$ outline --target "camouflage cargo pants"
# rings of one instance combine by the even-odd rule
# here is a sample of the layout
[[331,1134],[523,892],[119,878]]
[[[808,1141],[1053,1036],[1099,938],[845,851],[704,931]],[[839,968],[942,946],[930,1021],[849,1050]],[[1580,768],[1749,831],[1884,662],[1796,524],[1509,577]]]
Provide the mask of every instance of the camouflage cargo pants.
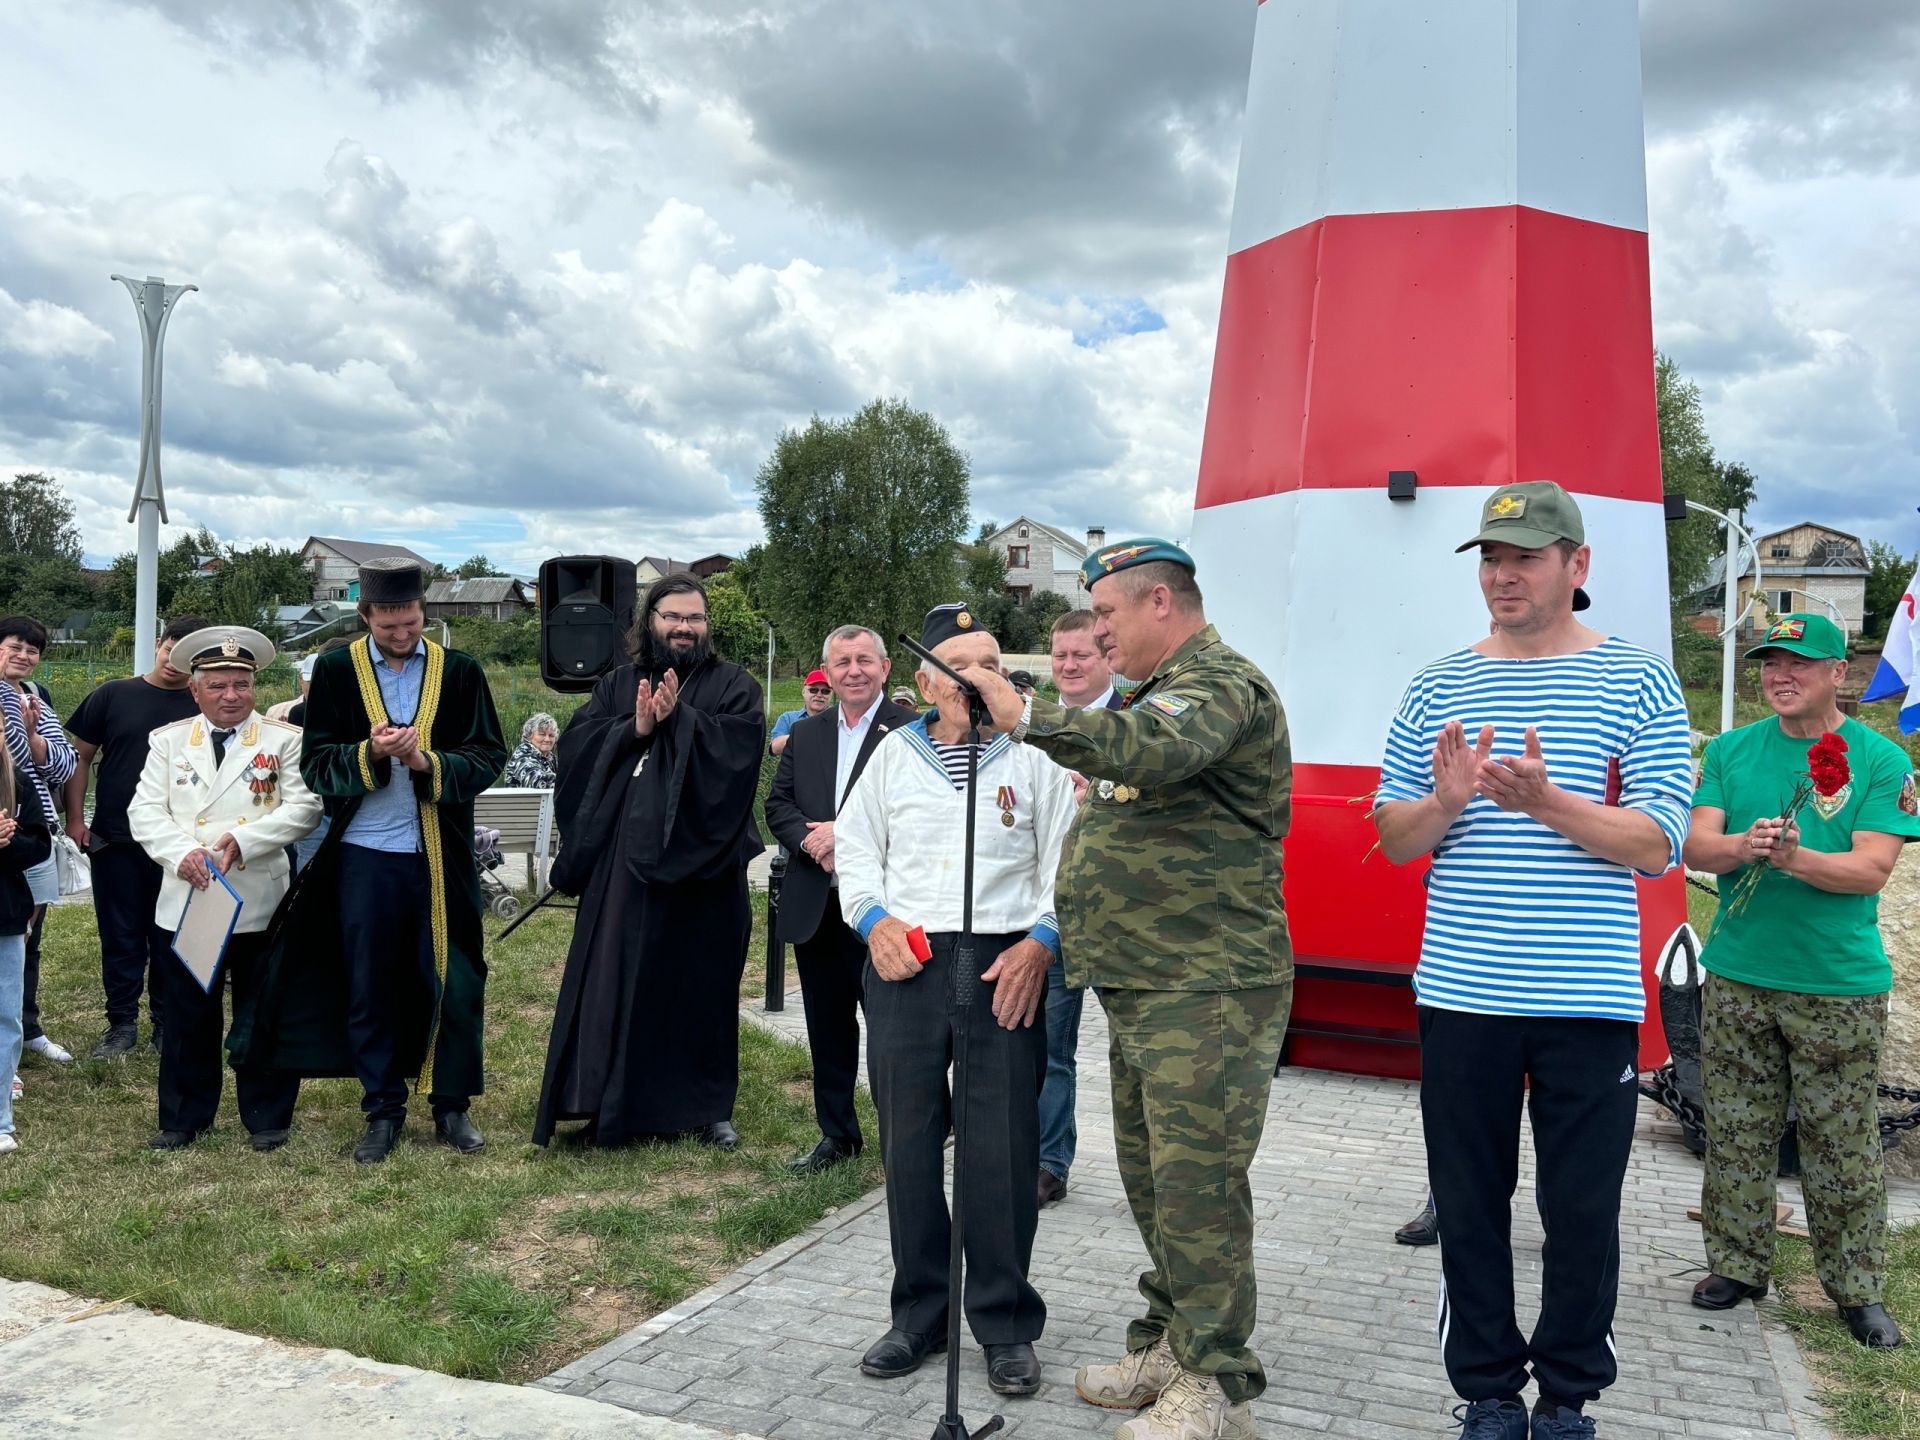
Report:
[[1099,993],[1109,1021],[1114,1129],[1119,1171],[1152,1267],[1139,1280],[1148,1311],[1127,1330],[1128,1349],[1139,1349],[1165,1333],[1184,1368],[1215,1376],[1231,1401],[1255,1398],[1265,1389],[1264,1369],[1247,1345],[1257,1313],[1249,1166],[1261,1139],[1272,1078],[1284,1036],[1292,992],[1291,982],[1247,991],[1191,992],[1104,989]]
[[1701,1212],[1710,1271],[1751,1286],[1769,1279],[1775,1238],[1776,1165],[1790,1098],[1796,1107],[1807,1219],[1822,1285],[1838,1306],[1878,1303],[1885,1263],[1887,1202],[1877,1121],[1876,1082],[1886,1029],[1889,997],[1817,995],[1761,988],[1710,974],[1704,988],[1702,1039],[1707,1145]]

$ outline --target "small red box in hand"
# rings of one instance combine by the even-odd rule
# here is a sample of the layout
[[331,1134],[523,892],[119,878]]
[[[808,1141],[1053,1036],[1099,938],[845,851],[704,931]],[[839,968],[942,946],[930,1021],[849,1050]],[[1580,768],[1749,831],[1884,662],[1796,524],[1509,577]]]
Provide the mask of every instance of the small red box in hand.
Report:
[[931,948],[923,927],[917,926],[909,930],[906,937],[911,951],[917,961],[923,965],[931,959]]

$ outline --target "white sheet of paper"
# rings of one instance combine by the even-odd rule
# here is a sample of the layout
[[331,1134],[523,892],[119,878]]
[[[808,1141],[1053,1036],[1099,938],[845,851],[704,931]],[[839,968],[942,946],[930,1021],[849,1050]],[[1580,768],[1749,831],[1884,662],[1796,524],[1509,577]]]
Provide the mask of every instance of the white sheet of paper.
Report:
[[213,882],[204,890],[192,890],[173,942],[174,952],[202,987],[210,992],[213,988],[226,947],[242,908],[242,899],[221,874],[210,867]]

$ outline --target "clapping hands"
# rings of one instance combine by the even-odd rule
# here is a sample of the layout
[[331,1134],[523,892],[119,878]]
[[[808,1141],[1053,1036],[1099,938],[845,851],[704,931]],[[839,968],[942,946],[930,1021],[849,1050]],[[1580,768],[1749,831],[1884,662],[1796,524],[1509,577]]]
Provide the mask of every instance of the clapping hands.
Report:
[[643,677],[639,682],[636,692],[634,726],[636,736],[642,738],[650,736],[657,725],[664,722],[678,705],[679,683],[676,672],[668,670],[656,686]]

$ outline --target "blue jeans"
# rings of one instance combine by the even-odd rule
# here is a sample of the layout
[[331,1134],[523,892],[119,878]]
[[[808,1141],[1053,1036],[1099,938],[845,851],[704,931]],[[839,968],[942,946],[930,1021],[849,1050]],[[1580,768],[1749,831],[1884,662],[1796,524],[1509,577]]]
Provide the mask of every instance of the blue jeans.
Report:
[[330,817],[323,815],[314,830],[288,847],[290,854],[290,873],[294,874],[311,861],[323,842],[330,827]]
[[1040,1166],[1063,1181],[1067,1178],[1075,1153],[1077,1138],[1075,1118],[1077,1045],[1085,990],[1067,987],[1062,960],[1055,959],[1049,967],[1045,1017],[1047,1032],[1047,1063],[1045,1080],[1039,1100]]
[[22,1054],[25,946],[25,934],[0,936],[0,1133],[12,1133],[14,1129],[11,1090]]

